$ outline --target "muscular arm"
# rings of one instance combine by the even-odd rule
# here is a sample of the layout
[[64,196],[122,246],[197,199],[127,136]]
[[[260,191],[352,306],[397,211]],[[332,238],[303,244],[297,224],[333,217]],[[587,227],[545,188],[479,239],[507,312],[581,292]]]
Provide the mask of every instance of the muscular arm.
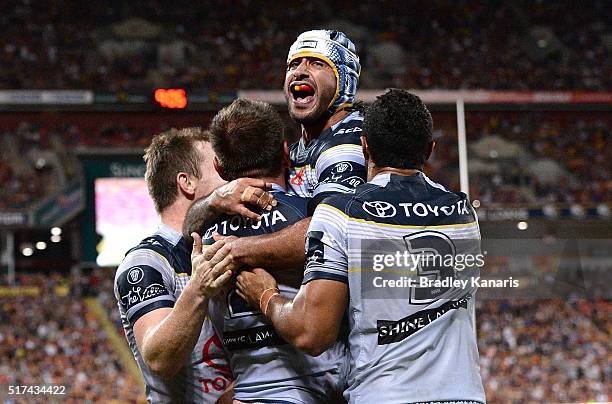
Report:
[[273,233],[263,235],[239,238],[232,242],[232,255],[235,261],[243,265],[251,267],[264,267],[272,272],[285,270],[293,268],[303,268],[305,260],[304,249],[305,237],[311,218],[305,218],[296,223],[281,230]]
[[264,297],[263,303],[260,298],[263,291],[277,285],[274,279],[262,269],[258,268],[250,272],[243,272],[238,276],[237,291],[252,307],[258,307],[261,302],[264,307],[259,308],[272,322],[277,332],[289,343],[312,356],[318,356],[331,346],[337,339],[343,315],[348,304],[348,285],[342,282],[325,279],[313,280],[302,286],[293,300],[289,299],[278,294],[272,296],[267,303]]
[[271,189],[271,184],[259,179],[242,178],[230,182],[218,188],[208,196],[195,201],[189,209],[186,215],[183,226],[183,233],[186,238],[194,232],[201,232],[212,225],[217,218],[223,214],[238,214],[256,221],[262,220],[260,215],[249,209],[248,206],[254,206],[260,209],[270,210],[272,206],[276,206],[276,202],[270,193],[264,191]]
[[135,322],[134,331],[137,344],[145,362],[153,372],[167,379],[173,377],[187,361],[197,343],[207,311],[207,300],[198,294],[192,284],[188,284],[172,309],[168,308],[161,308],[148,313]]
[[195,201],[188,210],[183,225],[183,235],[185,236],[194,232],[200,232],[204,229],[211,226],[219,215],[214,208],[214,191],[213,194]]
[[202,254],[202,245],[200,237],[195,235],[194,251],[192,255],[192,276],[173,308],[162,308],[149,312],[137,320],[134,325],[134,330],[136,342],[146,364],[157,374],[165,378],[172,378],[188,360],[197,342],[208,311],[208,299],[216,294],[220,289],[231,277],[231,246],[221,241],[207,249],[206,254]]

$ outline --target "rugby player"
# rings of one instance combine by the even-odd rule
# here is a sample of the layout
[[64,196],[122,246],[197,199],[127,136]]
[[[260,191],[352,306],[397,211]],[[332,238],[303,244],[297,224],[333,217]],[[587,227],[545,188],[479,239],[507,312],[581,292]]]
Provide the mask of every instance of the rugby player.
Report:
[[[271,324],[260,311],[249,306],[231,289],[210,300],[209,311],[218,334],[227,352],[232,372],[235,377],[234,391],[236,402],[311,403],[339,402],[333,398],[341,395],[340,374],[346,361],[345,344],[339,342],[316,358],[309,356],[290,345],[278,336]],[[286,191],[286,170],[289,165],[288,147],[284,140],[282,120],[271,105],[261,102],[238,99],[215,116],[210,126],[210,140],[216,155],[214,161],[215,167],[222,178],[229,181],[246,176],[263,180],[272,185],[271,193],[278,203],[272,210],[258,212],[263,217],[259,222],[244,218],[240,215],[222,215],[213,226],[206,231],[203,241],[205,245],[214,243],[213,234],[218,233],[224,236],[252,236],[276,232],[306,217],[308,199],[289,195]],[[275,274],[279,282],[280,293],[289,298],[294,298],[302,279],[303,267],[288,268]]]
[[269,318],[277,331],[286,341],[313,355],[318,355],[335,342],[343,315],[348,315],[350,361],[345,398],[351,403],[436,403],[440,402],[483,403],[485,398],[479,371],[479,360],[473,322],[470,315],[476,287],[419,287],[419,283],[402,287],[381,287],[382,279],[400,281],[402,273],[407,272],[416,280],[463,279],[479,275],[478,267],[458,271],[452,263],[427,266],[424,261],[411,272],[401,271],[401,263],[393,263],[384,271],[377,272],[368,260],[372,251],[394,257],[401,250],[428,257],[477,253],[479,249],[480,232],[476,216],[465,194],[452,192],[433,182],[421,171],[433,148],[431,115],[419,98],[403,90],[392,90],[377,99],[366,113],[362,143],[368,166],[368,183],[357,188],[354,194],[344,194],[328,198],[317,207],[309,227],[306,246],[307,260],[302,286],[293,300],[279,293],[275,279],[262,269],[241,272],[237,278],[237,293]]
[[[143,375],[148,401],[157,403],[172,402],[184,402],[215,403],[231,383],[232,378],[224,352],[207,315],[207,302],[232,276],[227,266],[230,249],[223,241],[214,245],[203,256],[200,248],[191,252],[191,247],[181,235],[183,220],[188,207],[196,199],[208,194],[224,182],[215,172],[213,166],[213,153],[206,133],[197,127],[179,130],[173,129],[155,136],[145,152],[146,169],[145,178],[150,195],[161,218],[161,224],[155,233],[130,250],[116,272],[114,290],[127,340]],[[192,252],[193,269],[190,258]]]
[[[310,214],[323,198],[335,193],[351,192],[359,185],[364,183],[366,177],[365,162],[360,143],[363,118],[354,107],[355,97],[360,71],[359,59],[355,52],[355,46],[342,32],[331,30],[313,30],[302,33],[291,47],[288,54],[284,90],[291,118],[302,126],[302,138],[290,147],[289,190],[292,194],[311,198],[308,206]],[[248,266],[261,266],[271,269],[293,268],[304,263],[303,245],[310,218],[305,218],[283,230],[265,235],[240,238],[232,242],[232,256],[235,261]],[[238,213],[251,218],[261,219],[260,215],[247,209],[240,202],[271,208],[271,199],[261,190],[250,189],[249,193],[226,191],[213,193],[210,197],[196,203],[190,208],[185,223],[185,235],[208,228],[221,213]],[[260,186],[269,188],[269,184],[259,180]],[[241,191],[249,188],[241,186],[232,191]],[[252,179],[250,185],[256,185],[256,180]],[[231,206],[237,209],[230,211]]]

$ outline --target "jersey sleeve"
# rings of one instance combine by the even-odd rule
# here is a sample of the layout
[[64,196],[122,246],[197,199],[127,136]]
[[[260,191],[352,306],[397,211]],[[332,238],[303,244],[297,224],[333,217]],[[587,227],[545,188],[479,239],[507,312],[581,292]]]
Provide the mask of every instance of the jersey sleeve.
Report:
[[145,314],[160,308],[173,308],[176,300],[171,291],[174,290],[172,270],[167,263],[152,250],[140,249],[128,254],[117,270],[115,278],[114,292],[121,308],[128,320],[132,325]]
[[328,279],[348,283],[348,258],[346,229],[348,224],[345,216],[342,211],[331,205],[322,202],[316,209],[307,233],[306,244],[306,260],[303,285],[315,279]]
[[315,167],[315,174],[317,177],[317,184],[312,195],[316,198],[318,194],[327,193],[348,193],[355,189],[356,187],[365,183],[367,174],[365,165],[365,161],[359,137],[356,136],[346,137],[339,139],[337,144],[324,151],[317,160]]

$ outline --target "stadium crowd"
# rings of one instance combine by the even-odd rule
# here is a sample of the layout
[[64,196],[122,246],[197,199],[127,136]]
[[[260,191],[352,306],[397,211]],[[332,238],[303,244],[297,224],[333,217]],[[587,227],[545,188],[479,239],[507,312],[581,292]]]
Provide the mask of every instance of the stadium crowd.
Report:
[[110,344],[107,336],[99,321],[86,307],[83,298],[97,293],[100,288],[109,285],[98,285],[96,277],[40,274],[18,274],[16,283],[20,286],[37,286],[41,293],[36,296],[0,296],[0,385],[30,385],[53,384],[66,386],[66,395],[61,402],[111,402],[116,399],[125,402],[143,401],[142,388],[123,366],[117,353]]
[[[557,402],[583,402],[587,401],[608,402],[612,394],[609,381],[612,376],[612,365],[609,360],[610,344],[610,316],[612,308],[609,301],[590,302],[581,300],[568,302],[560,300],[495,300],[481,301],[477,310],[478,335],[482,378],[489,403]],[[603,323],[594,321],[591,315],[595,310],[606,319]]]
[[[484,206],[521,204],[526,205],[560,204],[565,205],[575,204],[589,205],[612,201],[612,152],[608,146],[611,135],[611,120],[602,115],[574,117],[570,114],[552,113],[530,112],[516,113],[474,112],[467,115],[467,134],[470,177],[470,196],[472,200],[479,200]],[[454,122],[441,120],[434,123],[438,143],[429,165],[430,175],[452,189],[459,189],[457,136]]]
[[4,210],[25,208],[34,201],[40,200],[65,186],[78,175],[79,167],[70,147],[66,147],[64,133],[52,132],[31,123],[23,122],[13,131],[5,131],[0,133],[0,184],[3,190],[0,194],[0,209]]
[[231,92],[237,89],[276,89],[280,87],[287,46],[302,30],[330,25],[344,31],[356,41],[363,65],[361,88],[397,87],[427,89],[431,88],[544,89],[608,90],[611,86],[610,40],[606,28],[606,1],[592,1],[577,14],[569,12],[575,5],[571,1],[547,2],[524,1],[500,3],[465,0],[457,2],[418,2],[416,6],[408,6],[404,1],[362,2],[341,1],[332,3],[321,0],[289,3],[285,6],[271,7],[265,2],[237,0],[229,3],[219,0],[203,3],[183,1],[112,2],[85,11],[80,2],[10,0],[0,4],[0,24],[3,34],[0,40],[0,89],[92,89],[103,92],[147,91],[160,86],[182,86],[193,92]]
[[[488,401],[492,403],[555,402],[575,402],[589,400],[608,401],[612,395],[608,381],[612,375],[612,366],[609,360],[612,304],[606,299],[534,300],[481,300],[477,309],[478,337],[482,375]],[[19,286],[38,286],[42,292],[39,297],[25,296],[0,296],[0,384],[32,384],[51,383],[68,385],[69,399],[75,401],[90,400],[94,402],[103,398],[107,402],[115,399],[134,402],[143,398],[141,386],[126,372],[97,319],[88,312],[83,300],[87,296],[96,296],[113,320],[118,333],[122,333],[116,303],[112,295],[113,270],[103,269],[90,275],[20,274],[16,278]]]
[[[612,202],[612,181],[609,174],[612,170],[612,150],[607,146],[611,137],[611,120],[600,114],[571,117],[558,113],[526,112],[522,113],[502,112],[470,112],[467,118],[467,125],[470,165],[471,200],[479,200],[485,206],[522,204],[532,205],[555,204],[568,205],[576,203],[586,205]],[[167,128],[168,124],[152,127],[111,123],[92,133],[73,123],[66,123],[54,128],[23,121],[15,130],[0,133],[0,183],[8,192],[0,193],[0,210],[20,209],[56,190],[72,178],[78,170],[72,155],[77,148],[91,147],[144,149],[154,134]],[[444,113],[433,116],[437,147],[426,169],[429,175],[452,189],[459,189],[458,160],[455,117]],[[295,138],[297,134],[291,132],[293,127],[287,120],[288,135]]]

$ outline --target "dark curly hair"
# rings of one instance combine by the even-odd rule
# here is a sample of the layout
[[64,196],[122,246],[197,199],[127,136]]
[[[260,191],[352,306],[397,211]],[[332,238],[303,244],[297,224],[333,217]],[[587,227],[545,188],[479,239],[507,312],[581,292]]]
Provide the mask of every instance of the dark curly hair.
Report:
[[364,121],[364,135],[367,140],[370,157],[378,167],[389,167],[405,169],[421,169],[428,157],[429,148],[432,141],[432,132],[433,122],[430,112],[419,97],[405,90],[399,89],[391,89],[372,103],[366,111]]

